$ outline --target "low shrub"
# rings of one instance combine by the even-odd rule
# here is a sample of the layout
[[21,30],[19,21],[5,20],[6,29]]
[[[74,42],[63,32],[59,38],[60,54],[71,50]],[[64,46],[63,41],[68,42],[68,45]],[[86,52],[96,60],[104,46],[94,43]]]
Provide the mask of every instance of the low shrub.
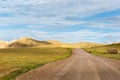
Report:
[[108,53],[113,54],[118,54],[119,52],[120,51],[116,48],[108,48],[107,51]]

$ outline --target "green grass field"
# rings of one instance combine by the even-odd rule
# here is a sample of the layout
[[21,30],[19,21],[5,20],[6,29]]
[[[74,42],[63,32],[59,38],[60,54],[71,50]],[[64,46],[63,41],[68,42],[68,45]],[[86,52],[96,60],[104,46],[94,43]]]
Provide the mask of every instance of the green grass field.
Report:
[[42,65],[47,63],[53,61],[65,58],[70,56],[70,53],[71,49],[63,48],[13,48],[9,49],[0,49],[0,80],[12,80],[17,76],[30,70]]
[[113,44],[104,46],[89,48],[85,48],[85,50],[92,54],[93,54],[104,57],[115,59],[120,60],[120,54],[109,54],[107,51],[108,48],[116,48],[120,50],[120,44]]

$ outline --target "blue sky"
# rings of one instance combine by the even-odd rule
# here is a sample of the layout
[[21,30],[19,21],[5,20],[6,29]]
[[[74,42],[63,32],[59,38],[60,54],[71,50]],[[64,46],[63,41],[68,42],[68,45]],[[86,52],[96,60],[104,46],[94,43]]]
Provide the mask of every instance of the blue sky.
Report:
[[5,40],[9,41],[14,39],[18,39],[22,37],[31,37],[35,39],[42,40],[58,40],[64,42],[79,42],[83,41],[90,42],[104,43],[113,42],[119,42],[120,40],[120,0],[0,0],[0,40]]

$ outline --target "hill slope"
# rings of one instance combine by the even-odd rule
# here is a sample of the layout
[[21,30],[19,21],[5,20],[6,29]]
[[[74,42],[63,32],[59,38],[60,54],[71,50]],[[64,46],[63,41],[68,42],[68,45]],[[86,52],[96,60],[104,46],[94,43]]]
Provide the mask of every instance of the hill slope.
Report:
[[120,43],[114,43],[112,44],[106,45],[106,47],[108,47],[119,48],[120,50]]
[[0,41],[0,48],[5,48],[9,43],[6,41]]
[[119,49],[120,52],[120,43],[114,43],[112,44],[108,44],[103,46],[99,46],[92,48],[85,48],[85,50],[93,54],[100,56],[111,58],[120,60],[120,54],[112,54],[108,53],[107,49],[111,48],[115,48]]
[[51,43],[45,41],[41,41],[35,40],[31,38],[20,38],[22,39],[15,40],[11,42],[8,46],[9,47],[15,48],[14,47],[16,48],[17,47],[32,47],[37,46],[50,45]]
[[19,38],[21,39],[14,40],[10,42],[0,42],[0,48],[6,48],[4,47],[11,48],[15,48],[30,47],[59,47],[74,48],[82,48],[89,47],[93,47],[101,45],[101,44],[92,43],[88,42],[73,43],[65,43],[55,40],[41,41],[36,40],[31,38],[23,37],[25,38]]
[[66,47],[77,48],[83,48],[88,47],[89,48],[90,47],[101,46],[101,44],[92,43],[90,42],[86,42],[74,43],[63,43],[59,41],[53,40],[49,40],[47,41],[55,45],[56,46]]

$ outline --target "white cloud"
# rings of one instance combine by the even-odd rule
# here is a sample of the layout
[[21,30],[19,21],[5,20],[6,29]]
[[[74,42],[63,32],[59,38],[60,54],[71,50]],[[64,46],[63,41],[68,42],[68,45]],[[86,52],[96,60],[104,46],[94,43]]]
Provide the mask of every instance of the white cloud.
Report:
[[[75,15],[79,16],[78,15],[82,17],[83,16],[91,15],[102,12],[111,10],[118,9],[120,7],[119,3],[120,1],[118,0],[115,1],[111,0],[103,0],[105,1],[101,0],[98,1],[94,0],[83,0],[85,1],[81,0],[64,0],[66,1],[58,0],[54,1],[56,0],[47,0],[46,3],[40,4],[42,5],[37,5],[38,8],[39,6],[39,9],[36,9],[36,6],[35,6],[31,7],[34,9],[35,8],[36,13],[40,13],[40,15],[44,16],[48,15],[52,14],[50,15],[63,16],[63,17],[70,16],[77,16]],[[47,12],[44,12],[45,11]]]
[[[68,0],[62,1],[64,0],[32,0],[34,1],[26,0],[15,0],[17,1],[12,0],[8,0],[1,3],[1,6],[5,6],[4,5],[11,10],[11,9],[15,10],[13,12],[13,14],[18,15],[26,14],[32,16],[30,15],[37,16],[48,16],[52,15],[61,16],[72,16],[77,15],[82,16],[92,14],[92,15],[97,13],[111,10],[118,9],[120,6],[119,4],[120,2],[119,0],[114,0],[116,1],[110,0],[103,0],[105,1],[101,0],[98,1],[94,0]],[[38,4],[39,3],[41,4]]]
[[[22,37],[30,37],[40,40],[54,40],[52,39],[57,40],[59,40],[65,42],[78,42],[82,41],[93,42],[100,42],[102,43],[107,42],[111,42],[120,41],[120,32],[115,32],[117,33],[112,32],[106,33],[99,31],[95,32],[90,30],[84,30],[73,32],[67,32],[59,33],[51,32],[47,32],[36,30],[3,30],[5,31],[1,30],[0,31],[0,40],[14,39]],[[11,36],[8,36],[9,35]]]
[[[78,42],[82,41],[93,42],[101,42],[102,43],[107,42],[111,42],[120,41],[120,34],[119,36],[120,32],[113,32],[105,33],[101,31],[93,32],[95,31],[87,30],[80,30],[82,31],[68,32],[58,33],[50,32],[32,31],[31,35],[32,33],[36,39],[38,39],[42,40],[40,39],[45,40],[54,40],[52,39],[57,40],[59,40],[65,42]],[[109,39],[112,38],[111,40]]]
[[106,28],[119,29],[120,28],[120,24],[118,23],[111,23],[99,22],[90,22],[89,24],[89,22],[86,24],[82,24],[87,26],[90,27],[102,28]]
[[[81,18],[90,16],[104,12],[111,11],[115,10],[120,8],[120,0],[63,0],[30,0],[6,0],[4,1],[0,1],[0,14],[5,13],[7,13],[11,15],[12,16],[7,17],[3,16],[0,16],[0,27],[3,27],[17,25],[26,24],[27,29],[25,30],[2,30],[2,28],[0,28],[1,29],[0,32],[1,39],[11,39],[15,37],[29,36],[34,38],[43,39],[56,39],[64,41],[74,41],[94,41],[105,40],[106,36],[107,36],[111,35],[116,37],[114,39],[120,40],[119,32],[111,33],[113,32],[107,33],[100,31],[94,31],[94,32],[90,30],[79,30],[75,32],[65,32],[61,33],[51,32],[50,31],[46,32],[37,30],[33,30],[36,29],[41,28],[45,27],[45,28],[49,27],[51,28],[58,27],[58,30],[60,30],[60,28],[65,28],[66,27],[78,25],[76,26],[82,26],[86,28],[90,27],[105,28],[111,28],[116,29],[114,28],[120,29],[120,17],[111,17],[111,20],[110,18],[102,19],[95,21],[82,21]],[[65,19],[68,17],[79,17],[81,19],[79,20],[77,21],[73,20],[69,20]],[[108,23],[104,22],[106,21],[110,22]]]
[[1,13],[5,13],[3,12],[9,13],[15,17],[4,17],[6,18],[0,17],[0,26],[1,24],[4,25],[21,24],[40,24],[52,25],[57,23],[61,23],[65,26],[69,24],[69,25],[73,25],[76,23],[74,22],[70,22],[66,20],[65,22],[64,18],[69,17],[75,17],[73,16],[79,17],[88,16],[103,12],[109,11],[117,9],[119,9],[120,7],[119,2],[120,4],[120,0],[114,0],[116,1],[110,0],[77,0],[44,0],[31,0],[33,1],[27,0],[8,0],[4,1],[0,1],[0,5],[1,5],[0,9]]
[[0,40],[11,40],[23,37],[30,37],[37,38],[34,36],[36,35],[32,33],[40,34],[37,36],[43,35],[43,37],[46,33],[47,32],[39,31],[31,30],[21,29],[18,29],[14,30],[0,30]]

